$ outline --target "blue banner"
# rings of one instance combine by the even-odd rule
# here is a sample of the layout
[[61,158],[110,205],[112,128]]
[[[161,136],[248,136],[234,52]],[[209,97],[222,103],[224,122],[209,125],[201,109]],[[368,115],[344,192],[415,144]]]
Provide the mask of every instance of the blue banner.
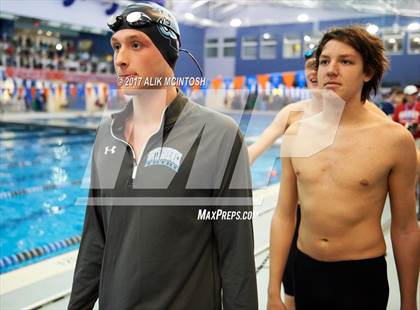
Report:
[[245,82],[245,84],[249,91],[254,91],[257,87],[258,83],[257,79],[255,75],[251,76],[247,76]]
[[281,73],[271,73],[270,76],[269,80],[272,85],[274,88],[278,88],[279,86],[283,81]]
[[223,82],[225,90],[229,89],[231,87],[233,80],[233,78],[229,77],[225,77],[223,80]]
[[297,82],[298,87],[300,88],[304,88],[306,83],[306,80],[305,73],[302,69],[302,71],[297,71],[295,78],[295,79]]

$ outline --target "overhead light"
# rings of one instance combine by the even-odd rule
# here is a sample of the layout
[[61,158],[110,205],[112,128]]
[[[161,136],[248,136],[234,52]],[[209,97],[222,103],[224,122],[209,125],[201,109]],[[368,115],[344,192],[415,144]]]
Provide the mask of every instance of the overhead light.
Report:
[[56,49],[57,51],[61,51],[63,48],[62,44],[61,43],[57,43],[56,45]]
[[201,20],[201,24],[204,26],[209,26],[213,24],[213,22],[209,19],[204,18],[202,19]]
[[309,16],[306,14],[299,14],[297,17],[297,21],[300,22],[307,22],[309,20]]
[[195,9],[207,3],[208,2],[210,1],[208,0],[200,0],[198,1],[197,1],[191,5],[191,9]]
[[310,43],[308,47],[310,48],[308,49],[314,49],[316,45],[314,43]]
[[46,34],[48,37],[52,35],[52,32],[51,31],[47,31]]
[[235,18],[230,21],[230,26],[235,27],[239,27],[242,23],[241,19],[237,18]]
[[369,24],[366,28],[367,31],[371,34],[375,34],[379,31],[379,27],[377,25],[373,24]]
[[420,24],[416,22],[412,22],[414,23],[410,23],[407,27],[407,30],[412,31],[416,31],[420,29]]
[[396,42],[395,38],[391,38],[387,41],[391,44],[395,44]]
[[420,43],[420,37],[415,37],[413,40],[414,42],[419,43]]
[[188,12],[184,14],[184,15],[187,20],[191,20],[195,19],[195,16],[191,13]]
[[37,32],[38,35],[42,35],[43,34],[43,30],[39,29]]
[[271,35],[268,33],[264,33],[263,36],[264,39],[267,40],[271,38]]
[[311,38],[309,35],[305,35],[304,37],[304,41],[306,42],[310,42]]

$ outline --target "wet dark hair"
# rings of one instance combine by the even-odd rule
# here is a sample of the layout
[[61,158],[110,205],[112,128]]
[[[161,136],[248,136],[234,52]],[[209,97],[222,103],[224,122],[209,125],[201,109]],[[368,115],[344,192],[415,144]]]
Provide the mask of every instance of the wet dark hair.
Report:
[[384,45],[380,38],[367,32],[363,26],[356,25],[346,27],[332,28],[325,33],[320,42],[316,51],[316,65],[318,69],[320,56],[326,44],[331,40],[336,40],[349,45],[357,51],[362,56],[363,62],[363,69],[365,74],[372,75],[372,77],[369,81],[364,83],[361,95],[361,99],[364,103],[369,98],[372,91],[376,94],[385,71],[389,68],[389,62],[385,55]]

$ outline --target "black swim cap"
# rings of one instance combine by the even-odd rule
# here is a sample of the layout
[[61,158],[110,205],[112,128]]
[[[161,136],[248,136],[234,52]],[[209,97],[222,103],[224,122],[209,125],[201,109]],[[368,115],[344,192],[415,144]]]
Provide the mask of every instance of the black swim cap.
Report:
[[108,26],[114,33],[123,29],[133,29],[138,30],[144,33],[149,37],[165,59],[171,68],[174,68],[179,55],[180,41],[180,33],[178,24],[174,16],[165,8],[153,2],[146,2],[142,3],[129,5],[119,16],[112,16],[108,21]]

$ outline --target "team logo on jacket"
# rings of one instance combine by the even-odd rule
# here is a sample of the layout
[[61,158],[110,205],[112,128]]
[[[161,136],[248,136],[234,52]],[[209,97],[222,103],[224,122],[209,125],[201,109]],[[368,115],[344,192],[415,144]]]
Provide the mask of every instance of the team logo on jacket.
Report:
[[157,165],[162,165],[168,167],[172,169],[176,172],[178,172],[182,156],[182,153],[175,149],[170,147],[158,147],[149,152],[144,166],[145,167]]

